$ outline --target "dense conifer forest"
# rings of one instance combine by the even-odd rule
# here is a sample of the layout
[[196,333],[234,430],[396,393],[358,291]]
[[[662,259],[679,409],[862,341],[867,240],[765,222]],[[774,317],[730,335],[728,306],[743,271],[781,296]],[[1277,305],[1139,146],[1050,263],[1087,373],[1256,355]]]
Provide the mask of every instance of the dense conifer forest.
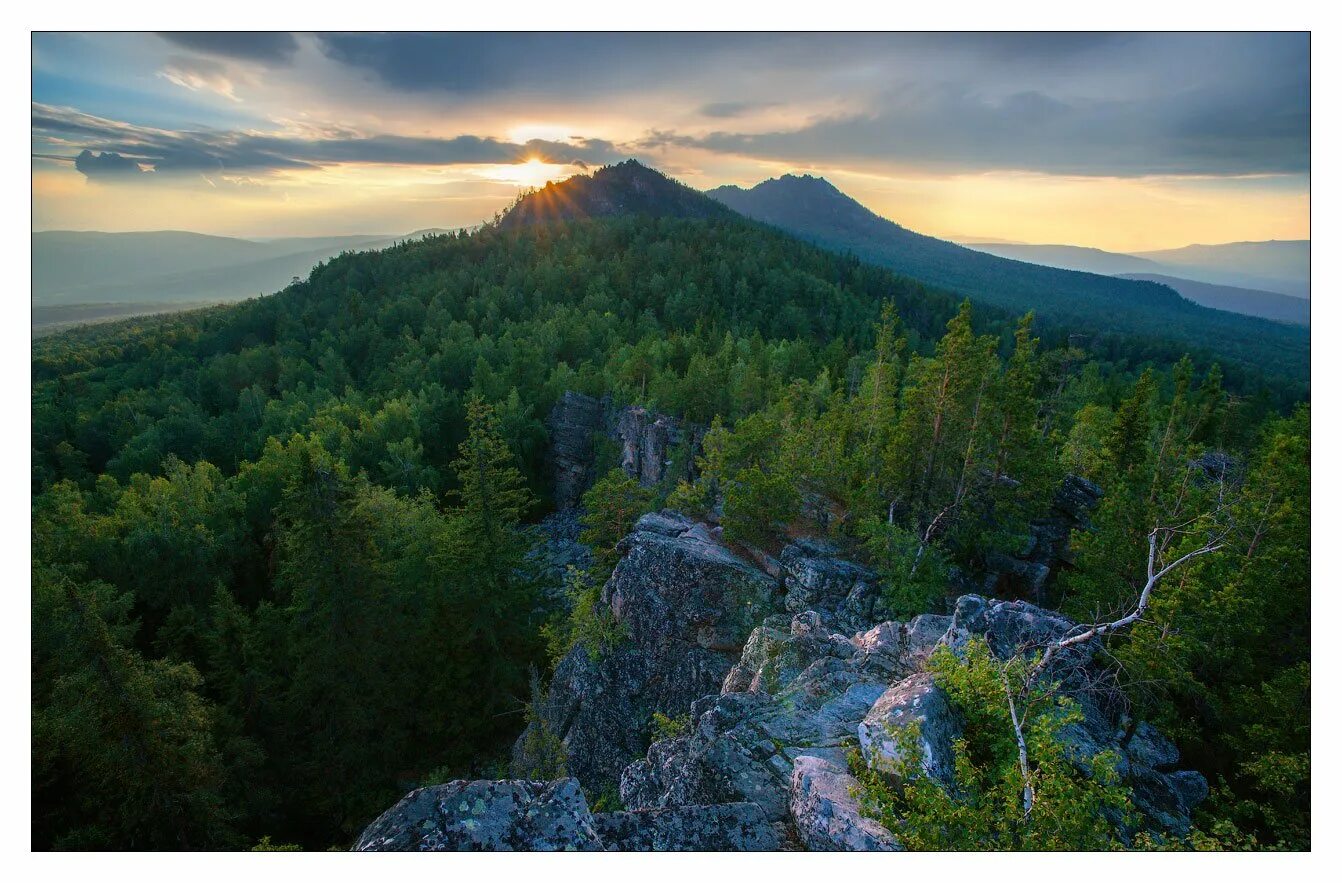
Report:
[[[540,224],[498,224],[330,260],[284,291],[237,305],[74,330],[32,343],[32,553],[33,847],[38,848],[247,848],[263,843],[344,848],[370,820],[416,784],[500,774],[555,649],[603,634],[593,590],[614,563],[614,543],[638,513],[660,506],[719,517],[729,542],[768,548],[789,532],[829,536],[876,569],[900,616],[944,609],[953,580],[1019,544],[1066,474],[1082,475],[1105,489],[1092,531],[1075,536],[1076,560],[1049,602],[1081,621],[1123,609],[1143,580],[1150,529],[1164,526],[1171,553],[1222,536],[1222,550],[1198,559],[1161,587],[1143,624],[1110,642],[1111,665],[1143,717],[1158,722],[1213,787],[1191,838],[1162,846],[1301,847],[1309,846],[1309,409],[1304,381],[1203,348],[1129,336],[1070,337],[1066,327],[980,305],[736,217],[660,217],[644,214]],[[572,615],[558,619],[542,601],[548,577],[534,524],[551,509],[545,417],[565,390],[637,404],[708,427],[698,465],[649,490],[613,475],[589,492],[585,520],[598,560],[573,589]],[[1108,806],[1102,779],[1065,808]],[[975,750],[981,760],[1002,752],[999,731]],[[1062,838],[1045,847],[1110,845]],[[919,819],[955,809],[922,805]],[[928,835],[929,848],[965,846]],[[973,811],[991,812],[991,787]]]

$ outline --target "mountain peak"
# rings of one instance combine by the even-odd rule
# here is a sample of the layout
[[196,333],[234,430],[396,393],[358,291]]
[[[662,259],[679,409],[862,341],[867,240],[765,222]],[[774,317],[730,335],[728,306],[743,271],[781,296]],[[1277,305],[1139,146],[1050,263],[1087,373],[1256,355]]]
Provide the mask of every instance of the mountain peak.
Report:
[[500,225],[506,228],[569,220],[626,215],[644,215],[697,218],[715,218],[727,216],[731,212],[717,201],[670,178],[661,172],[631,158],[619,163],[605,166],[588,175],[576,175],[563,181],[549,183],[543,188],[522,197],[501,219]]

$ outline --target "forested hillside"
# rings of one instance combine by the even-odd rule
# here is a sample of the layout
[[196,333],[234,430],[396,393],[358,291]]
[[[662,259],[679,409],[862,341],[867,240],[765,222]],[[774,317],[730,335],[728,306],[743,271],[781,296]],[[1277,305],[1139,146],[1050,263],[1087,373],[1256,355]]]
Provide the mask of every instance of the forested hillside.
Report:
[[[1106,489],[1094,532],[1078,538],[1076,567],[1058,584],[1058,602],[1080,619],[1127,604],[1152,526],[1177,527],[1169,552],[1225,527],[1224,553],[1198,560],[1152,607],[1151,624],[1114,643],[1115,675],[1150,688],[1135,692],[1142,715],[1162,721],[1215,789],[1200,821],[1199,845],[1308,846],[1309,414],[1300,375],[1240,366],[1225,375],[1207,350],[1188,360],[1158,338],[1071,340],[1059,321],[1038,337],[1030,319],[982,306],[752,223],[635,189],[647,200],[558,216],[527,201],[513,221],[334,259],[278,294],[226,307],[63,333],[33,342],[33,847],[230,848],[266,842],[341,847],[415,784],[498,774],[559,642],[571,646],[602,626],[598,587],[634,514],[661,503],[720,520],[729,542],[768,548],[785,534],[826,535],[874,566],[901,617],[943,605],[951,583],[976,570],[994,549],[1015,549],[1065,473],[1088,476]],[[643,491],[613,475],[588,494],[587,538],[599,553],[592,572],[573,583],[572,615],[555,617],[533,523],[550,509],[545,415],[565,390],[613,397],[709,426],[696,480]],[[1195,469],[1209,451],[1231,466]]]
[[749,188],[719,187],[708,194],[747,216],[769,223],[807,240],[892,269],[930,284],[1015,313],[1035,310],[1043,327],[1059,325],[1104,341],[1117,337],[1121,348],[1143,347],[1150,358],[1162,359],[1162,353],[1202,350],[1213,351],[1232,374],[1244,367],[1270,374],[1275,386],[1303,396],[1308,384],[1308,331],[1197,305],[1164,285],[1065,270],[1003,258],[914,232],[874,214],[823,179],[787,175]]

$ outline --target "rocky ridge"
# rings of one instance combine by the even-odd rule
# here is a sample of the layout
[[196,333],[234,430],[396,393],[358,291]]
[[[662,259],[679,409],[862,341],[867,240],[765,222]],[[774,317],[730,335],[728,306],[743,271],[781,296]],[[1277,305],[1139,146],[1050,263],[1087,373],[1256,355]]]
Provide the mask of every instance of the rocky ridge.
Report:
[[[1075,626],[1068,619],[1030,603],[963,595],[949,616],[924,615],[902,623],[884,615],[874,575],[827,543],[801,539],[774,557],[728,549],[718,529],[666,511],[644,516],[621,545],[623,557],[601,596],[626,633],[625,641],[597,658],[578,646],[558,666],[539,718],[564,744],[570,778],[554,781],[455,782],[413,792],[370,826],[355,848],[664,849],[898,850],[897,838],[859,813],[847,758],[854,747],[876,769],[892,767],[899,751],[889,732],[915,721],[919,724],[922,773],[949,782],[952,772],[951,742],[960,732],[953,706],[922,666],[938,645],[958,649],[974,636],[983,637],[999,658],[1050,640]],[[1200,773],[1178,769],[1178,750],[1152,726],[1131,723],[1082,677],[1064,686],[1085,716],[1065,734],[1080,766],[1099,750],[1112,750],[1148,827],[1186,832],[1192,810],[1208,793]],[[618,786],[620,812],[591,812],[581,794],[609,795]],[[680,721],[679,731],[649,744],[653,711]],[[1066,661],[1076,672],[1092,663],[1083,649]]]

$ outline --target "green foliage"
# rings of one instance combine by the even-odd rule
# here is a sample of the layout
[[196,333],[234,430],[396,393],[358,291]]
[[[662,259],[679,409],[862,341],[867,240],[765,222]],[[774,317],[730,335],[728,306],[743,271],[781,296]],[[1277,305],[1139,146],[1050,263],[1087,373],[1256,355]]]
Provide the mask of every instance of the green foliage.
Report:
[[689,732],[690,726],[690,719],[688,713],[672,717],[654,710],[651,720],[651,741],[658,741],[677,738]]
[[574,647],[582,647],[591,660],[598,660],[625,640],[626,636],[623,626],[615,618],[613,613],[602,599],[602,583],[596,581],[590,573],[570,565],[565,576],[565,591],[569,605],[569,614],[552,620],[543,626],[542,631],[546,639],[550,664],[555,667]]
[[912,850],[1093,850],[1121,848],[1120,830],[1130,811],[1129,796],[1120,783],[1112,752],[1081,759],[1071,757],[1058,736],[1063,727],[1081,720],[1081,713],[1064,699],[1038,695],[1030,698],[1038,704],[1025,731],[1035,803],[1027,815],[1021,798],[1024,785],[1003,681],[1019,684],[1023,665],[995,661],[984,642],[976,639],[967,646],[962,660],[943,647],[928,664],[964,722],[964,735],[954,743],[954,788],[948,788],[922,773],[916,726],[903,728],[896,736],[901,758],[891,776],[865,766],[859,753],[853,758],[863,787],[859,795],[864,811],[894,833],[905,847]]
[[857,532],[863,543],[863,549],[881,577],[883,606],[895,617],[908,618],[933,609],[946,591],[948,569],[944,554],[934,546],[922,543],[917,535],[897,524],[890,524],[872,515],[857,524]]
[[210,709],[198,693],[202,680],[191,664],[148,661],[126,645],[132,630],[125,617],[128,598],[104,584],[82,584],[59,572],[39,565],[33,571],[33,835],[59,848],[88,849],[113,844],[126,849],[205,849],[230,847],[237,841],[223,798],[225,765],[211,728]]
[[585,528],[579,539],[591,548],[599,573],[607,575],[613,570],[619,558],[615,545],[630,532],[638,518],[648,510],[654,494],[617,466],[608,471],[582,497],[584,512],[580,519]]
[[[1075,537],[1076,568],[1061,579],[1068,610],[1081,616],[1129,602],[1144,569],[1144,534],[1153,523],[1195,523],[1222,491],[1186,466],[1210,448],[1227,451],[1244,466],[1232,482],[1234,553],[1201,560],[1158,596],[1146,625],[1115,645],[1140,708],[1174,734],[1190,763],[1224,783],[1212,801],[1217,842],[1308,845],[1309,412],[1276,419],[1271,408],[1300,392],[1259,386],[1243,369],[1184,363],[1161,341],[1105,337],[1077,350],[1059,325],[1010,324],[1005,313],[977,305],[972,313],[947,294],[738,220],[636,217],[427,237],[385,251],[336,257],[279,294],[228,307],[72,330],[32,344],[33,781],[34,847],[242,846],[266,836],[316,849],[348,839],[429,770],[465,772],[503,754],[524,721],[529,669],[558,648],[607,653],[622,633],[599,597],[602,574],[569,577],[573,615],[543,633],[527,520],[543,512],[549,495],[543,417],[565,389],[624,400],[712,425],[697,472],[675,467],[669,505],[700,516],[720,509],[727,538],[769,549],[794,530],[862,541],[902,612],[934,604],[952,565],[970,573],[1043,512],[1063,470],[1080,470],[1106,488],[1094,532]],[[587,526],[605,569],[630,518],[650,502],[617,475],[595,489]]]
[[521,777],[540,780],[550,780],[567,777],[567,750],[565,744],[551,728],[542,710],[544,695],[538,674],[533,668],[530,678],[531,695],[525,710],[526,728],[523,732],[511,774]]

